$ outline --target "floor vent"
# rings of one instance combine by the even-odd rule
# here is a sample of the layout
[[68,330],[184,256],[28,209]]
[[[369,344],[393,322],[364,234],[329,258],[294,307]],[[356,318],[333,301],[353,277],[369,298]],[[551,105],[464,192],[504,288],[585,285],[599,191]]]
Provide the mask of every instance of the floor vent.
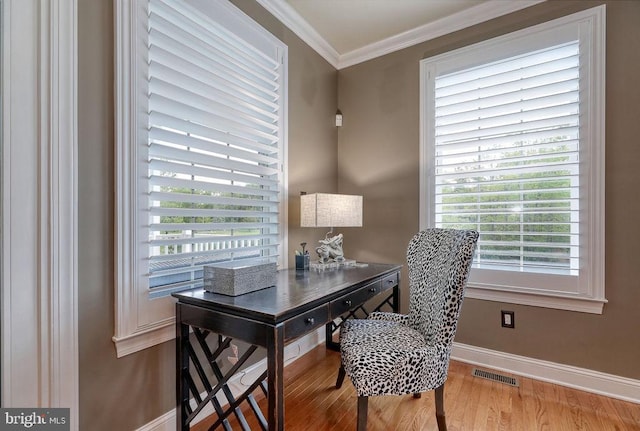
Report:
[[487,371],[474,368],[471,374],[475,377],[478,377],[494,381],[516,387],[520,386],[519,385],[518,380],[515,378],[498,374],[494,372]]

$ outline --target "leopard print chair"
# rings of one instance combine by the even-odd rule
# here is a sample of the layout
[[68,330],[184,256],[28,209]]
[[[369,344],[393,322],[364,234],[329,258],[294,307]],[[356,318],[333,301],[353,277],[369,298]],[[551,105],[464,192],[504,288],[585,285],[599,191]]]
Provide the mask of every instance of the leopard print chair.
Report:
[[410,306],[408,315],[385,312],[374,312],[366,319],[351,319],[343,322],[340,335],[341,365],[336,386],[340,388],[347,373],[351,379],[358,393],[358,414],[357,431],[366,430],[368,396],[413,394],[418,399],[423,392],[435,389],[436,414],[439,431],[446,430],[444,407],[444,385],[447,375],[451,350],[464,293],[478,237],[477,231],[432,228],[422,231],[415,235],[409,244],[407,254],[410,296]]

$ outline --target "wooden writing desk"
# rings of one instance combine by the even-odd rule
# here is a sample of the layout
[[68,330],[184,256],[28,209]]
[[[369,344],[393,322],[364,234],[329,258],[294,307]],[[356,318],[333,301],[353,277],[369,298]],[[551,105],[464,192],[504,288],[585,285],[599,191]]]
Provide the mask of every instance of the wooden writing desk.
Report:
[[[284,430],[284,345],[325,325],[327,329],[328,347],[337,348],[331,336],[339,327],[341,321],[358,313],[369,314],[363,304],[383,293],[372,311],[387,306],[396,312],[399,307],[399,286],[401,266],[392,264],[370,264],[365,267],[344,267],[339,269],[302,271],[290,270],[279,271],[276,286],[235,297],[216,294],[197,289],[173,294],[178,300],[176,307],[176,352],[177,412],[178,430],[188,430],[193,419],[208,403],[212,405],[218,418],[214,426],[229,429],[228,416],[235,415],[243,429],[249,429],[241,409],[242,402],[247,402],[265,430]],[[266,348],[267,370],[240,395],[234,397],[228,383],[230,379],[259,347]],[[232,339],[239,339],[251,344],[229,371],[222,373],[219,359],[228,356]],[[261,388],[268,400],[267,420],[263,415],[252,393]],[[212,334],[218,335],[217,345],[212,348],[205,338]],[[218,399],[222,393],[229,403],[223,407]],[[207,395],[203,397],[200,393],[204,388]]]

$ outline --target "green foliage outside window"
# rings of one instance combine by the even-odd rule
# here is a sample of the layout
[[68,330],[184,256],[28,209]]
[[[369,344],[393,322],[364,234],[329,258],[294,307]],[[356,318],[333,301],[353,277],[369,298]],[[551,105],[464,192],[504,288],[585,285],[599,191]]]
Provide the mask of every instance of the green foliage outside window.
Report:
[[[543,158],[545,166],[570,162],[570,156],[566,154],[570,150],[566,144],[560,144],[552,148],[504,151],[499,159],[488,162],[477,160],[468,166],[455,168],[463,175],[441,186],[441,226],[462,229],[476,229],[480,231],[482,244],[481,259],[485,261],[503,262],[524,260],[528,263],[567,265],[570,254],[571,235],[571,172],[566,169],[550,170],[543,168],[536,172],[509,173],[508,171],[532,165],[540,165]],[[470,177],[474,170],[485,169],[489,163],[495,173]],[[557,153],[557,158],[548,156]],[[554,140],[564,140],[559,137]]]

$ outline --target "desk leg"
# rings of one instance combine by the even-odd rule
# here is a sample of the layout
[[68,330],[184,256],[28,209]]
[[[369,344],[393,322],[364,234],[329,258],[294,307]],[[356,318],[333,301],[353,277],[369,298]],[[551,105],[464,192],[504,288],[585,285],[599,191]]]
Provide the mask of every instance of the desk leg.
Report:
[[[396,314],[400,312],[400,280],[398,280],[398,284],[397,285],[393,287],[393,310]],[[398,274],[398,278],[400,277]]]
[[189,401],[189,391],[187,381],[185,377],[189,372],[189,362],[188,351],[186,347],[189,335],[189,326],[181,323],[181,307],[179,303],[176,306],[176,409],[177,431],[187,431],[191,428],[187,422],[188,411],[185,408]]
[[273,332],[269,334],[267,342],[267,357],[268,371],[267,375],[268,397],[268,427],[269,431],[282,431],[284,428],[284,380],[283,376],[284,368],[284,326],[280,325],[273,328]]

